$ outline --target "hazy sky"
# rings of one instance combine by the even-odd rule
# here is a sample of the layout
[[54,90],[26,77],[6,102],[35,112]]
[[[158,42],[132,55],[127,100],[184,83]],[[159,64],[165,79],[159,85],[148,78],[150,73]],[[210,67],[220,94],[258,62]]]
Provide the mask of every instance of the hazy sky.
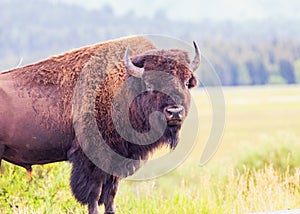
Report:
[[89,9],[100,8],[104,5],[111,5],[116,14],[125,14],[133,10],[136,14],[146,16],[152,16],[157,10],[162,9],[165,11],[169,18],[174,19],[180,19],[196,21],[205,18],[217,20],[232,19],[230,20],[260,19],[272,17],[275,18],[286,17],[300,20],[300,1],[296,0],[150,0],[126,0],[128,1],[120,0],[49,0],[56,2],[63,1],[72,4],[79,4]]

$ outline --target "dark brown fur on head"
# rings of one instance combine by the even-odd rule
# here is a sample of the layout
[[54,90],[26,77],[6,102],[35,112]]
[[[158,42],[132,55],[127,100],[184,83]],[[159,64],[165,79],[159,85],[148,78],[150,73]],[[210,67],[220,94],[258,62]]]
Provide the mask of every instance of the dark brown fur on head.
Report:
[[[142,131],[150,129],[150,125],[148,119],[150,114],[155,111],[160,111],[161,113],[166,106],[177,105],[182,105],[185,109],[185,113],[184,117],[186,117],[189,110],[190,102],[190,96],[189,89],[193,87],[197,84],[195,77],[189,68],[190,61],[187,52],[176,49],[172,49],[170,50],[156,50],[148,51],[140,55],[133,57],[133,62],[136,66],[144,68],[144,73],[140,83],[142,88],[148,90],[135,99],[133,110],[131,110],[132,114],[139,115],[139,118],[145,118],[140,127],[135,127],[137,130]],[[174,126],[167,126],[163,135],[158,142],[163,143],[167,143],[173,149],[175,148],[178,142],[178,134],[182,124]],[[138,122],[135,119],[134,124]],[[141,127],[143,123],[145,127]]]

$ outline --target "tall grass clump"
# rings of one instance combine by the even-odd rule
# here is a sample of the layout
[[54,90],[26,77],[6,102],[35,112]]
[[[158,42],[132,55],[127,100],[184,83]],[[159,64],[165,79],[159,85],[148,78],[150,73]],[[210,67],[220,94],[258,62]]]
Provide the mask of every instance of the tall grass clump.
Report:
[[282,132],[271,136],[263,136],[256,144],[242,143],[239,146],[238,151],[234,156],[231,167],[226,168],[228,175],[220,174],[219,179],[222,183],[218,185],[221,188],[219,192],[223,197],[219,203],[223,206],[223,213],[244,213],[268,211],[285,210],[299,208],[300,198],[300,145],[299,138],[292,134],[286,132]]

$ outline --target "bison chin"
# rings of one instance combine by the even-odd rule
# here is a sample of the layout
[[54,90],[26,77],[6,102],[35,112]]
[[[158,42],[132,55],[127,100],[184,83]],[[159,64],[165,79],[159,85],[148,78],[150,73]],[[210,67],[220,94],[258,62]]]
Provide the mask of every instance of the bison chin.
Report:
[[179,132],[181,127],[180,125],[174,126],[170,126],[168,125],[163,136],[162,137],[162,142],[167,143],[170,147],[171,149],[175,149],[178,143],[179,139]]

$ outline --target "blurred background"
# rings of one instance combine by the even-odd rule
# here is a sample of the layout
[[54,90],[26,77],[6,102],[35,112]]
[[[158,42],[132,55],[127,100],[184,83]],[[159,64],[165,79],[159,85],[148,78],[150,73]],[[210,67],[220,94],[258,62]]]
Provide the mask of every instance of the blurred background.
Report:
[[53,54],[57,54],[78,47],[124,36],[136,34],[161,34],[176,37],[189,42],[193,40],[198,41],[203,54],[212,62],[221,80],[222,84],[227,86],[238,85],[291,84],[300,82],[300,29],[299,25],[300,19],[300,3],[296,0],[285,1],[279,0],[246,0],[242,1],[234,0],[218,0],[204,1],[200,0],[172,1],[130,1],[125,3],[120,0],[113,1],[103,0],[93,0],[89,1],[79,0],[0,0],[0,71],[16,67],[23,58],[22,65],[36,61]]

